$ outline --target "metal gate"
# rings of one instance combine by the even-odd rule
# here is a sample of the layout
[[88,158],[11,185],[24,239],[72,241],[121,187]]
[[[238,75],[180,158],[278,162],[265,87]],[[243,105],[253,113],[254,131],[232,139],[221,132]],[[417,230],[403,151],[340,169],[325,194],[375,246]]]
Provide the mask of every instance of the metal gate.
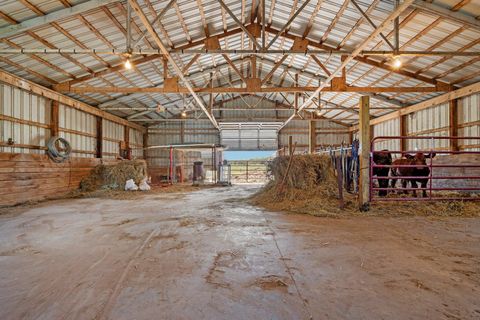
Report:
[[267,169],[267,161],[261,160],[236,160],[227,162],[231,165],[231,179],[233,183],[264,183],[268,180]]
[[[480,137],[468,137],[406,136],[382,136],[374,138],[371,142],[370,165],[370,179],[369,183],[370,201],[399,201],[442,200],[480,200],[480,151],[463,149],[458,151],[443,150],[436,148],[440,141],[464,140],[480,142]],[[393,150],[375,150],[376,143],[390,140],[400,140],[400,146],[405,141],[414,141],[424,145],[427,140],[430,147],[420,150],[403,151]],[[376,164],[373,159],[390,155],[393,160],[409,155],[417,157],[417,154],[425,154],[425,163],[396,164],[394,160],[392,164]],[[391,175],[397,168],[411,168],[403,171],[413,172],[409,175]],[[390,183],[395,180],[407,185],[399,188]],[[388,174],[384,176],[378,172],[380,168],[388,168]],[[415,191],[420,191],[425,197],[414,197]],[[387,180],[387,186],[380,187],[380,180]],[[417,182],[421,182],[421,188],[414,188]],[[428,172],[427,176],[418,173]],[[403,196],[393,194],[401,192]],[[469,194],[477,193],[476,197]],[[408,188],[408,183],[413,186]],[[387,194],[380,196],[382,192]],[[465,193],[464,197],[460,193]]]

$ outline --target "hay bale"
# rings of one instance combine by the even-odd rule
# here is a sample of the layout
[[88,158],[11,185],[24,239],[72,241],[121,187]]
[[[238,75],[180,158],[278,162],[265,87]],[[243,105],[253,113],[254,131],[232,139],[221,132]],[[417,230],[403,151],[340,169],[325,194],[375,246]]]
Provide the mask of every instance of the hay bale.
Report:
[[286,174],[290,156],[282,156],[276,158],[268,164],[268,170],[273,178],[263,189],[252,198],[254,203],[271,209],[300,213],[306,213],[320,216],[341,214],[343,211],[339,209],[338,194],[338,187],[336,178],[330,157],[323,155],[294,155],[291,164],[288,174]]
[[124,160],[115,165],[105,165],[101,164],[96,166],[89,175],[80,182],[80,191],[112,190],[123,190],[125,186],[125,182],[130,179],[134,180],[137,185],[147,176],[146,164],[145,161],[133,160]]

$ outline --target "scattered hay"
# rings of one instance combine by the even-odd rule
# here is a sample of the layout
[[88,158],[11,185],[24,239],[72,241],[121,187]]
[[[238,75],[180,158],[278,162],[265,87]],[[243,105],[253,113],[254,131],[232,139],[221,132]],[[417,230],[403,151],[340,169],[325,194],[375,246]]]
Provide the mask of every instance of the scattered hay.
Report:
[[441,216],[458,216],[469,217],[480,216],[480,201],[430,201],[408,202],[377,202],[372,204],[368,212],[359,212],[356,196],[344,191],[344,209],[339,209],[338,185],[330,158],[325,155],[295,155],[292,161],[290,170],[282,186],[282,182],[286,173],[290,157],[286,156],[276,158],[270,163],[268,168],[274,179],[251,198],[251,202],[271,210],[307,214],[318,216],[338,217],[348,215],[381,215],[396,216],[400,215]]
[[275,275],[268,275],[255,280],[254,285],[259,287],[264,290],[274,290],[278,289],[286,291],[288,290],[288,284],[289,280],[287,277],[283,277]]
[[147,176],[146,171],[146,164],[144,161],[132,160],[125,160],[115,165],[105,165],[101,164],[96,166],[88,177],[81,180],[80,187],[81,192],[82,191],[111,190],[123,190],[128,179],[133,179],[137,185]]

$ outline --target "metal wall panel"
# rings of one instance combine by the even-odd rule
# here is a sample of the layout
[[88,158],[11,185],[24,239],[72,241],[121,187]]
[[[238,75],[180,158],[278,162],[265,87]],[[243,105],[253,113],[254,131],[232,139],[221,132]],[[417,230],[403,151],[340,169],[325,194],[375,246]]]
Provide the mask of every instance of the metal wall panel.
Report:
[[120,144],[124,139],[124,126],[104,119],[102,124],[103,132],[103,158],[114,158],[118,155],[120,155]]
[[129,142],[130,146],[132,149],[132,156],[135,158],[142,158],[144,157],[143,146],[143,133],[139,131],[132,128],[130,128],[129,131]]
[[[459,133],[458,131],[459,136],[480,136],[480,94],[475,94],[459,99],[458,102],[458,111]],[[476,140],[468,139],[470,140],[460,140],[459,145],[460,143],[461,148],[467,150],[480,150],[480,141]]]
[[[50,119],[51,109],[49,100],[39,96],[31,94],[23,90],[4,84],[0,84],[0,115],[21,120],[26,120],[33,123],[24,124],[4,119],[0,120],[0,143],[7,143],[9,138],[13,139],[17,145],[23,145],[26,147],[16,147],[0,146],[0,152],[23,153],[38,153],[43,154],[45,151],[41,149],[34,149],[34,147],[46,147],[46,142],[50,137]],[[32,148],[25,148],[28,146],[32,146]]]
[[[374,137],[385,136],[400,136],[400,119],[393,119],[392,120],[386,121],[373,126],[373,133]],[[378,141],[375,145],[375,150],[384,150],[384,149],[396,151],[400,150],[400,140],[396,139],[395,140],[391,139],[386,139],[388,140]]]
[[59,107],[59,136],[67,140],[70,144],[73,150],[71,157],[87,157],[91,158],[95,157],[96,147],[96,117],[76,109],[60,104]]
[[[417,136],[449,136],[449,106],[448,102],[443,104],[426,109],[410,114],[406,118],[408,135]],[[438,140],[434,141],[426,140],[410,140],[407,145],[409,150],[419,150],[442,149],[447,149],[449,146],[449,140]]]
[[[327,120],[323,120],[321,121],[315,121],[315,127],[317,131],[316,138],[316,145],[318,148],[322,148],[335,145],[339,145],[343,142],[349,143],[350,139],[350,136],[348,132],[348,128]],[[292,120],[287,126],[280,131],[279,138],[279,143],[280,147],[288,146],[288,142],[289,136],[292,136],[293,142],[297,142],[297,151],[302,152],[308,150],[309,140],[309,121],[299,120]],[[337,131],[335,130],[341,131],[332,133],[331,131]]]

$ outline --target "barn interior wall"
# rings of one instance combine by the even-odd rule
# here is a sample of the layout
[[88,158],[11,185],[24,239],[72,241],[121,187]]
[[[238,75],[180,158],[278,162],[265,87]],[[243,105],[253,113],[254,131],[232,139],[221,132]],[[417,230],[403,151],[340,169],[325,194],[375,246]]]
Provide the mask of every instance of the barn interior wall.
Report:
[[[167,148],[158,148],[156,147],[167,146],[177,144],[220,144],[219,131],[211,125],[209,121],[188,119],[183,121],[165,122],[159,124],[154,127],[148,129],[147,144],[149,148],[146,157],[150,175],[155,183],[165,179],[168,174],[170,163],[170,150]],[[183,149],[181,150],[175,150],[173,154],[173,166],[177,176],[189,180],[191,179],[193,170],[193,163],[196,161],[203,161],[207,169],[211,162],[211,151],[208,156],[202,156],[203,152],[196,150]]]
[[[338,146],[344,143],[350,143],[350,135],[348,127],[340,125],[328,120],[315,120],[316,140],[316,149],[323,149],[332,146]],[[286,147],[288,147],[289,136],[292,136],[293,143],[297,142],[296,152],[302,153],[308,151],[309,145],[309,121],[305,120],[292,120],[279,132],[279,149]]]
[[[417,112],[411,113],[405,116],[406,126],[406,135],[411,136],[449,136],[450,122],[449,103],[444,103]],[[480,136],[480,94],[474,94],[458,99],[457,116],[458,114],[458,136],[465,137]],[[373,126],[373,137],[386,136],[400,136],[401,131],[400,126],[400,119],[396,118],[388,121],[382,122]],[[435,150],[449,150],[449,140],[437,140],[433,142],[428,140],[409,140],[407,143],[407,150],[428,150],[431,148]],[[388,139],[377,143],[375,149],[401,150],[399,140]],[[460,150],[480,150],[479,141],[471,139],[459,140],[459,146]]]
[[[116,163],[115,159],[119,152],[119,144],[124,138],[125,126],[108,120],[103,119],[103,138],[102,143],[105,154],[103,158],[97,158],[97,116],[85,112],[60,103],[58,107],[58,135],[64,138],[70,143],[72,150],[70,159],[63,163],[55,163],[46,155],[47,143],[52,134],[53,126],[52,115],[53,101],[46,98],[4,83],[0,83],[0,185],[5,186],[0,189],[0,206],[13,204],[56,196],[60,196],[72,190],[77,189],[82,178],[86,176],[95,166],[101,163]],[[143,133],[137,129],[129,128],[131,146],[141,147],[131,153],[136,157],[143,157]]]

